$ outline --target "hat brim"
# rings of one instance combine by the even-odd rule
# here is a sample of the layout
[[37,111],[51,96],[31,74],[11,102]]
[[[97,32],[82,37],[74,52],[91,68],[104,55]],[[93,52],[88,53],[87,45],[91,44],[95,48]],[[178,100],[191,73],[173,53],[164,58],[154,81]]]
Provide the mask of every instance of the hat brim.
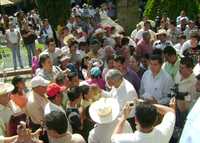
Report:
[[97,101],[92,104],[91,105],[89,109],[89,114],[93,121],[94,121],[99,124],[107,124],[112,122],[117,119],[118,115],[119,115],[120,111],[119,105],[116,99],[111,98],[107,98],[109,99],[106,99],[108,103],[111,107],[112,108],[112,112],[108,115],[106,116],[102,116],[102,117],[98,115],[97,111],[97,107],[100,106],[101,106],[98,101]]
[[0,83],[1,84],[3,84],[3,86],[1,90],[0,91],[0,96],[1,96],[8,93],[12,92],[14,90],[14,86],[12,84],[6,83]]

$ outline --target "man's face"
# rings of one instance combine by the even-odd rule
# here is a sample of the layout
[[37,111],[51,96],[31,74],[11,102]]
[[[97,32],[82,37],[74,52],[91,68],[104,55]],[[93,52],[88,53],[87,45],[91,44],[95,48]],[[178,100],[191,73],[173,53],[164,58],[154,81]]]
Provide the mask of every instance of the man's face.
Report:
[[182,77],[184,79],[188,78],[191,74],[192,73],[192,69],[187,67],[186,65],[180,64],[179,70]]
[[36,93],[40,95],[45,95],[47,91],[47,86],[39,86],[35,88]]
[[56,48],[55,42],[50,42],[48,46],[48,51],[52,53],[55,51],[55,46]]
[[52,70],[53,66],[53,64],[50,58],[46,59],[42,66],[43,66],[44,69],[49,71]]
[[190,39],[191,43],[191,47],[193,48],[197,47],[198,43],[198,42],[197,38],[192,38]]
[[161,69],[161,64],[157,61],[159,60],[150,60],[150,71],[151,69],[152,73],[157,74],[159,73]]

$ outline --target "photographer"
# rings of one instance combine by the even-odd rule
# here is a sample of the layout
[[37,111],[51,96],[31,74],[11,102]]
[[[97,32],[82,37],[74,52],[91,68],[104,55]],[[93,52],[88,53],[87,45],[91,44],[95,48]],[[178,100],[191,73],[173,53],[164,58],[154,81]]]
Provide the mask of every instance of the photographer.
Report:
[[[175,108],[175,100],[171,102],[171,108],[166,106],[155,104],[153,105],[143,102],[136,104],[135,115],[135,120],[138,128],[136,129],[138,130],[133,133],[128,133],[126,134],[122,133],[122,130],[125,122],[132,108],[128,103],[124,108],[124,111],[122,116],[117,125],[116,126],[111,139],[113,143],[127,142],[136,143],[141,143],[145,142],[152,143],[168,143],[171,137],[175,123],[175,112],[173,108]],[[155,126],[155,123],[157,119],[158,113],[158,112],[163,115],[164,115],[164,117],[162,121],[159,125]]]

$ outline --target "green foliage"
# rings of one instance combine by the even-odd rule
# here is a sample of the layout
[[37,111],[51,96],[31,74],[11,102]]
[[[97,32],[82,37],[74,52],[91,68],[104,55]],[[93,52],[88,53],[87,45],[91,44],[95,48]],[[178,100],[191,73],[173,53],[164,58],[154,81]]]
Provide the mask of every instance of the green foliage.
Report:
[[154,19],[157,15],[161,16],[165,14],[171,18],[175,20],[176,17],[180,15],[180,11],[183,10],[185,10],[190,19],[196,18],[196,17],[198,13],[199,5],[197,0],[148,0],[146,7],[146,9],[144,13],[144,15],[149,16],[149,18]]
[[36,0],[39,11],[40,14],[42,18],[48,18],[49,20],[49,21],[54,28],[58,25],[61,24],[63,24],[69,16],[70,14],[70,0]]

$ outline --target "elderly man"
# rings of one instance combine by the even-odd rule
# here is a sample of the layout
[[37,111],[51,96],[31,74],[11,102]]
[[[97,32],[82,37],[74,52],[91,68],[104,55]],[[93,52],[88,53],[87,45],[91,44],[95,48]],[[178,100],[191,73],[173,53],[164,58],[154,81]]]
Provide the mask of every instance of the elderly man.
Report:
[[[199,109],[200,103],[200,98],[199,98],[190,112],[187,117],[186,123],[185,123],[183,131],[180,139],[180,143],[189,143],[191,139],[192,143],[196,143],[199,142],[199,136],[200,128],[199,124],[200,114],[199,115],[200,111]],[[196,87],[196,91],[199,96],[200,90],[200,75],[199,75],[195,78],[197,78]]]
[[10,92],[14,89],[14,86],[10,84],[4,83],[0,83],[0,127],[2,130],[2,135],[6,136],[9,135],[8,130],[8,124],[13,113],[9,105],[9,100],[10,102],[9,96]]
[[[111,91],[109,92],[104,92],[103,90],[103,94],[108,95],[106,96],[116,98],[119,104],[120,108],[120,110],[122,110],[127,101],[133,101],[138,98],[136,91],[130,82],[125,79],[120,71],[115,69],[112,69],[107,72],[105,77],[107,84],[111,89]],[[129,116],[131,117],[135,116],[133,114]]]
[[47,87],[49,83],[50,82],[46,80],[39,76],[35,76],[31,81],[32,89],[32,91],[28,97],[28,102],[26,107],[26,111],[27,115],[31,118],[31,120],[34,124],[38,125],[38,126],[43,124],[44,120],[44,111],[45,105],[49,102],[45,95],[47,91]]
[[145,72],[142,78],[141,83],[140,94],[143,99],[152,103],[157,103],[161,104],[166,105],[169,103],[170,99],[168,96],[169,91],[170,93],[170,88],[173,87],[173,81],[169,75],[161,68],[162,66],[163,61],[161,56],[159,55],[152,55],[150,58],[150,69]]
[[194,103],[197,99],[195,92],[195,88],[196,80],[195,76],[193,73],[193,62],[192,58],[188,57],[183,57],[180,62],[179,73],[178,72],[175,78],[175,82],[178,86],[178,95],[180,96],[176,96],[177,101],[176,118],[176,131],[178,131],[174,134],[180,134],[182,130],[189,110],[190,110],[192,103]]

